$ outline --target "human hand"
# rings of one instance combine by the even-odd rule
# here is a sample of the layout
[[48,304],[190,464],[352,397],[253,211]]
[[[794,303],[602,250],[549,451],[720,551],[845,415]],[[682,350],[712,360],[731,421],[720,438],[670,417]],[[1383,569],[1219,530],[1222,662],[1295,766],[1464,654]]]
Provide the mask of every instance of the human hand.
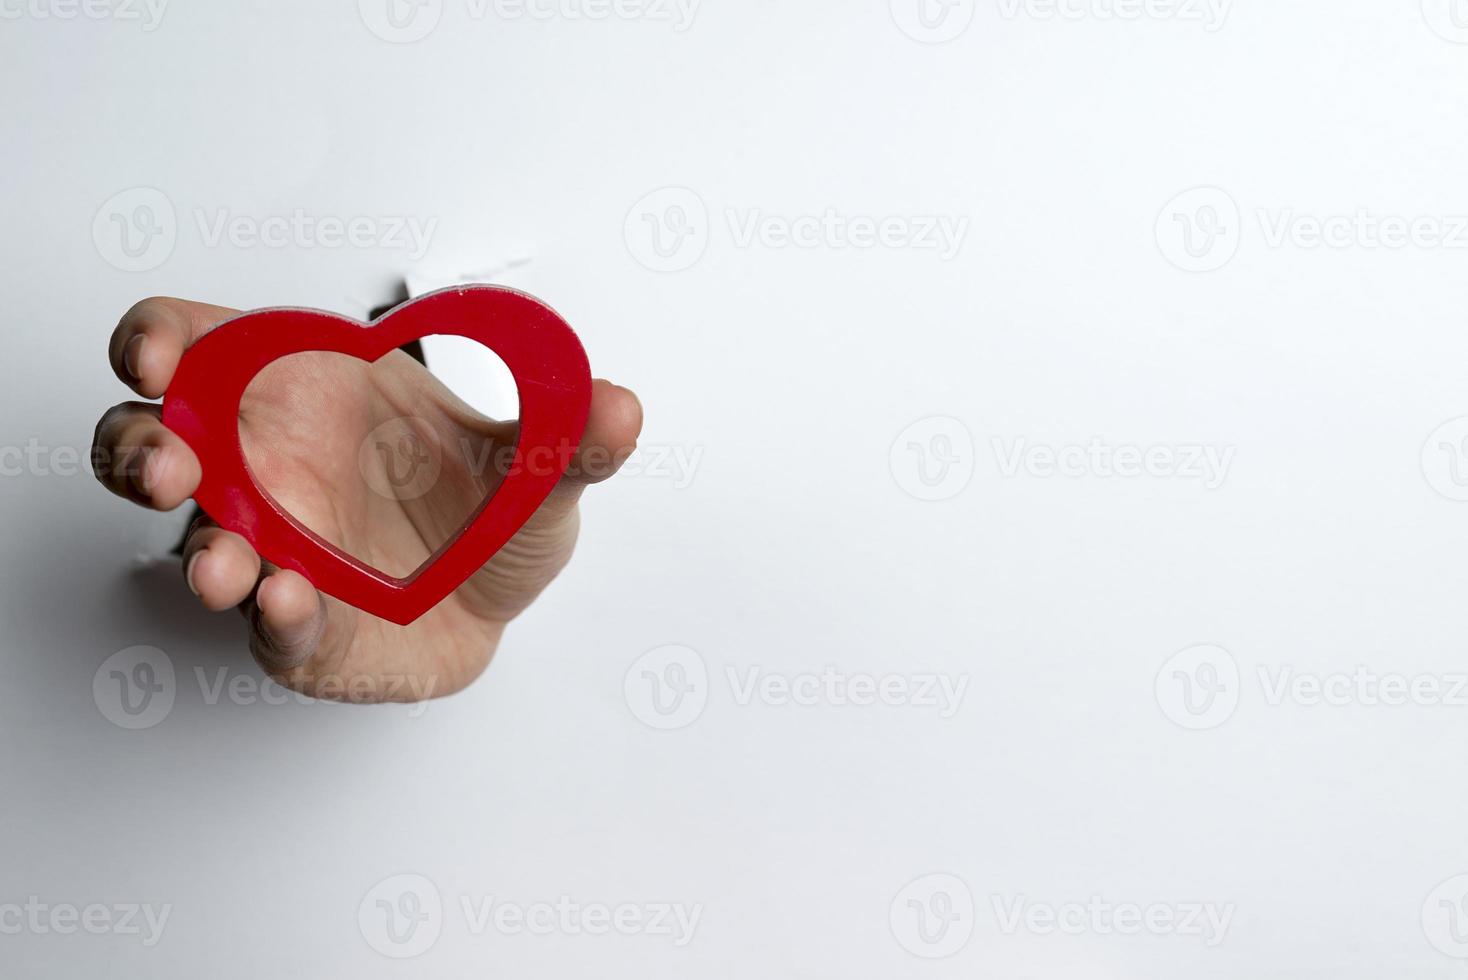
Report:
[[[251,383],[240,404],[240,437],[255,478],[284,509],[331,544],[390,575],[405,576],[433,554],[493,490],[500,474],[483,465],[514,445],[517,424],[486,419],[460,401],[411,356],[396,350],[372,364],[338,354],[298,355],[273,363]],[[355,701],[415,701],[459,691],[485,670],[507,623],[527,607],[569,561],[578,534],[578,500],[585,486],[611,476],[635,447],[642,422],[642,406],[630,390],[599,380],[594,383],[587,427],[566,474],[529,522],[457,591],[409,626],[394,625],[316,591],[301,574],[265,563],[244,538],[201,518],[189,530],[181,559],[188,587],[211,611],[239,607],[249,622],[250,650],[265,672],[286,687],[312,696]],[[92,452],[97,478],[113,492],[146,507],[170,511],[187,501],[200,484],[201,465],[186,441],[162,425],[160,405],[130,400],[108,410],[98,423]],[[168,298],[151,298],[125,313],[110,339],[109,358],[118,377],[145,399],[162,398],[187,347],[236,312],[232,309]],[[414,434],[433,443],[441,464],[431,484],[406,495],[387,493],[389,457],[375,464],[359,450],[381,425],[411,417]]]

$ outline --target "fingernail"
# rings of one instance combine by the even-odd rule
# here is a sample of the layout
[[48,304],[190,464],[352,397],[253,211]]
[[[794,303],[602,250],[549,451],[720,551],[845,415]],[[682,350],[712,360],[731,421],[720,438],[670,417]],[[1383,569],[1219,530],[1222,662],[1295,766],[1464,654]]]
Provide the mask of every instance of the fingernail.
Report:
[[127,342],[124,348],[123,357],[123,366],[130,379],[135,382],[141,381],[140,374],[140,362],[141,352],[147,336],[138,334]]
[[200,592],[195,582],[194,574],[198,563],[205,550],[200,550],[190,557],[186,565],[185,572],[186,583],[189,589],[195,596],[199,596]]

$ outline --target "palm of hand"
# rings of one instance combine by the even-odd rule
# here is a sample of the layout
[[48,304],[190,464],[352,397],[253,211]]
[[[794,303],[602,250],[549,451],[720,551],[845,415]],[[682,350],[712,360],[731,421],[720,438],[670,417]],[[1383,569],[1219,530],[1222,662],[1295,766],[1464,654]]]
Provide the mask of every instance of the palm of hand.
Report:
[[[241,400],[240,437],[257,482],[293,517],[331,544],[386,574],[404,578],[430,559],[451,539],[497,486],[500,475],[494,463],[514,446],[516,424],[485,419],[464,404],[413,358],[396,351],[374,364],[335,354],[307,354],[276,363],[258,376]],[[570,559],[575,528],[539,515],[462,587],[408,628],[369,616],[328,596],[324,647],[344,651],[331,678],[379,677],[459,688],[482,670],[505,623],[529,604]]]

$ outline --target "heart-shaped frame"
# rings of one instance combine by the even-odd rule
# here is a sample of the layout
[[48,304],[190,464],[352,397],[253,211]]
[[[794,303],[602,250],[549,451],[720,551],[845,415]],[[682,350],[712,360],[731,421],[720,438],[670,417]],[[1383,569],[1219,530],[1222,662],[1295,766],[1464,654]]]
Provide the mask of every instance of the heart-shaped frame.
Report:
[[[560,479],[583,433],[590,405],[591,379],[585,350],[567,323],[536,298],[501,286],[464,286],[431,293],[400,306],[369,324],[320,310],[289,308],[257,309],[224,322],[194,343],[185,353],[168,388],[163,407],[163,423],[190,444],[202,466],[202,479],[193,499],[217,524],[246,538],[263,558],[304,575],[318,589],[380,617],[406,626],[437,604],[480,568],[526,523]],[[271,362],[293,354],[316,351],[342,353],[371,363],[405,344],[429,335],[462,335],[491,349],[506,363],[517,385],[520,408],[519,435],[510,470],[498,487],[427,561],[405,578],[391,577],[336,548],[296,520],[265,492],[250,471],[239,434],[238,417],[241,400],[250,381]]]

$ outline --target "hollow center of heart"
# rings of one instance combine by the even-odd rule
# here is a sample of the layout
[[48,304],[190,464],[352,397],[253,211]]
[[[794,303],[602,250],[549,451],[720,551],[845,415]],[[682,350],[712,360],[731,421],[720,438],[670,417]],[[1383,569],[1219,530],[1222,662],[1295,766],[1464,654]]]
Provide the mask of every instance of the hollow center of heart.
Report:
[[360,562],[394,578],[405,578],[432,560],[481,510],[512,467],[518,432],[518,396],[513,379],[503,361],[482,345],[462,337],[430,336],[421,342],[427,369],[405,348],[370,363],[341,353],[309,352],[291,355],[270,364],[253,379],[240,403],[239,432],[247,464],[260,489],[302,526]]

